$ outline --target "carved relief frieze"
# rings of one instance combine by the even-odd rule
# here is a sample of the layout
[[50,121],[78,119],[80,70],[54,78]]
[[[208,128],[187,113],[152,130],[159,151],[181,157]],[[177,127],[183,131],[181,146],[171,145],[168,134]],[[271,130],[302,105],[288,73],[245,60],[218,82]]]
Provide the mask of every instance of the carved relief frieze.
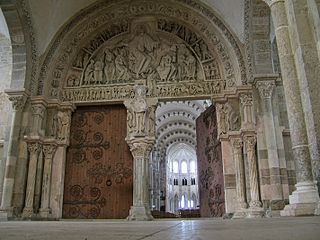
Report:
[[[111,7],[114,11],[107,11],[93,17],[74,32],[65,47],[61,48],[58,40],[53,45],[46,58],[40,74],[40,82],[46,78],[49,64],[52,58],[56,59],[54,66],[50,93],[51,97],[58,98],[64,97],[62,93],[62,87],[78,87],[127,83],[132,82],[136,79],[154,79],[157,84],[162,83],[197,80],[202,79],[206,81],[212,81],[219,80],[221,88],[231,87],[235,86],[234,63],[230,56],[225,44],[210,25],[209,21],[199,15],[177,5],[173,5],[166,2],[150,2],[142,4],[137,0],[127,5],[123,4]],[[132,22],[132,15],[136,18],[148,14],[155,16],[165,15],[176,19],[180,19],[192,25],[198,30],[196,34],[180,22],[178,24],[167,19],[163,20],[160,16],[156,29],[150,29],[158,34],[151,33],[147,26],[133,29],[129,26],[128,21]],[[232,36],[219,20],[203,8],[201,12],[215,23],[217,27],[223,28],[224,33],[228,39],[232,39],[231,43],[238,57],[238,65],[240,66],[242,75],[245,75],[244,65],[240,50]],[[107,41],[111,41],[123,34],[128,34],[133,38],[127,38],[127,41],[121,41],[114,45],[105,46]],[[171,34],[181,39],[179,43],[166,42],[162,39],[173,39],[173,37],[158,37],[165,32]],[[66,28],[58,38],[62,39],[64,34],[76,27],[74,19]],[[98,4],[95,8],[81,14],[77,17],[79,22],[84,16],[93,13],[99,9]],[[59,46],[61,55],[56,56],[54,52]],[[105,3],[101,3],[100,8],[107,7]],[[72,70],[67,69],[71,62]],[[148,86],[150,92],[155,91]],[[143,36],[144,41],[138,41]],[[168,53],[160,54],[164,50]],[[100,29],[98,34],[93,33]],[[183,3],[189,5],[188,1]]]

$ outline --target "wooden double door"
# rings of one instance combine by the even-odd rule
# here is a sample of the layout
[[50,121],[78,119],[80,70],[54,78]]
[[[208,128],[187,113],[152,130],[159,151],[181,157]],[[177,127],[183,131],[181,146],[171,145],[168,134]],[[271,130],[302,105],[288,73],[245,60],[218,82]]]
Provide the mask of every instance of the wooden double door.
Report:
[[106,106],[80,107],[75,111],[72,117],[70,137],[70,145],[67,152],[64,193],[63,212],[63,218],[74,218],[109,219],[126,218],[132,205],[133,189],[133,159],[128,146],[125,140],[126,132],[126,108],[122,105],[108,105]]

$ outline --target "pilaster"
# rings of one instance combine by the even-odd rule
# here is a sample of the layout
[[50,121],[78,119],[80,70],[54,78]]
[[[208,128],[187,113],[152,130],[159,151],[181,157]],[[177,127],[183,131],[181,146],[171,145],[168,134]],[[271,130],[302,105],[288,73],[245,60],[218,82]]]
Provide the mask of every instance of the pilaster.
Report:
[[272,209],[281,210],[284,206],[283,191],[282,187],[281,176],[280,158],[279,160],[277,141],[275,125],[273,106],[272,102],[272,98],[276,84],[274,79],[263,78],[256,80],[256,85],[262,102],[263,116],[264,132],[267,150],[268,157],[268,161],[270,177],[270,185],[267,187],[269,188],[270,204]]
[[19,147],[19,140],[21,127],[22,115],[28,96],[28,94],[25,90],[17,91],[9,91],[5,91],[9,97],[9,99],[12,103],[13,110],[12,117],[12,121],[9,139],[8,146],[8,156],[6,164],[5,173],[3,184],[3,190],[0,211],[0,219],[6,220],[12,217],[13,213],[12,199],[13,197],[13,191],[15,180],[16,165],[18,157]]

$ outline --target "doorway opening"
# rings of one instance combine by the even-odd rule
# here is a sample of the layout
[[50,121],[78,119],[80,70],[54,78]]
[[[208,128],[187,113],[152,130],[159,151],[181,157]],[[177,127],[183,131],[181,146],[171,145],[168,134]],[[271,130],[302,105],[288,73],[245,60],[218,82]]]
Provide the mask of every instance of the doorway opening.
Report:
[[[216,216],[217,210],[212,210],[221,199],[218,200],[214,188],[220,186],[216,193],[223,192],[223,180],[221,152],[218,151],[220,146],[214,146],[218,143],[217,136],[217,124],[215,112],[215,108],[210,100],[193,100],[191,101],[182,101],[160,102],[156,112],[156,122],[157,138],[155,147],[152,154],[151,169],[151,209],[155,212],[161,212],[162,217],[178,216],[183,217]],[[220,179],[215,179],[214,172],[219,172]],[[215,162],[219,162],[220,166],[215,167]]]

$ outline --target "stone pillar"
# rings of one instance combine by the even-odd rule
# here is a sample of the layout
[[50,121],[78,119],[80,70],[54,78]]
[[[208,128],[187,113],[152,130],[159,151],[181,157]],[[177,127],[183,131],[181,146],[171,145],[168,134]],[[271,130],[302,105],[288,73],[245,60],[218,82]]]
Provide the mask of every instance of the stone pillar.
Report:
[[41,207],[39,211],[40,215],[41,218],[48,219],[50,215],[51,211],[49,203],[50,199],[51,184],[52,168],[52,163],[57,147],[57,145],[53,142],[45,142],[43,146],[44,160],[43,178],[42,183],[41,205]]
[[291,215],[295,216],[300,215],[314,214],[316,204],[319,200],[316,186],[313,180],[311,162],[308,139],[301,100],[299,85],[289,33],[287,16],[286,15],[285,0],[273,0],[270,5],[274,24],[278,47],[280,63],[286,99],[287,108],[291,133],[291,138],[294,158],[296,166],[296,178],[297,180],[296,189],[289,198],[289,203],[281,213],[281,215]]
[[15,180],[15,172],[19,149],[19,138],[21,127],[21,123],[23,110],[27,99],[27,95],[23,92],[7,92],[9,99],[12,103],[13,110],[12,117],[12,121],[9,140],[8,145],[8,156],[5,169],[5,174],[3,184],[3,190],[1,202],[0,214],[0,218],[5,220],[12,217],[13,211],[12,202],[14,182]]
[[128,220],[152,220],[153,218],[150,211],[149,204],[149,160],[150,154],[155,142],[155,138],[147,138],[137,139],[133,139],[127,140],[129,146],[134,159],[134,170],[133,168],[134,173],[133,192],[133,205],[130,210]]
[[233,218],[242,218],[246,216],[246,209],[248,205],[247,206],[246,196],[245,175],[244,169],[243,152],[243,142],[240,136],[231,136],[230,139],[232,147],[234,163],[235,163],[236,179],[236,194],[238,202],[238,206]]
[[28,170],[27,185],[26,189],[25,206],[23,210],[22,217],[23,218],[32,218],[34,215],[34,198],[35,190],[37,167],[38,160],[39,154],[41,150],[42,145],[37,140],[33,141],[27,142],[28,146],[28,150],[30,155],[29,158],[29,165]]
[[134,160],[134,169],[133,198],[133,205],[130,210],[128,220],[152,220],[153,218],[150,211],[149,202],[149,168],[150,154],[155,142],[155,113],[158,100],[156,99],[146,99],[146,87],[143,85],[137,85],[134,87],[135,93],[135,98],[126,100],[124,103],[127,109],[127,135],[126,140],[132,153]]
[[264,132],[266,143],[268,157],[268,161],[270,176],[270,184],[269,188],[270,204],[272,209],[276,209],[278,210],[283,209],[284,205],[282,186],[281,180],[280,167],[280,162],[278,154],[277,142],[275,126],[274,118],[273,114],[272,97],[274,91],[275,85],[275,81],[271,80],[256,81],[256,86],[260,94],[260,97],[262,101]]
[[249,172],[249,176],[250,192],[251,199],[249,205],[248,213],[247,217],[252,218],[261,217],[264,215],[264,211],[261,207],[262,205],[260,199],[259,189],[258,174],[257,165],[256,150],[255,145],[256,147],[256,136],[254,135],[248,135],[244,137],[244,138],[247,155]]

